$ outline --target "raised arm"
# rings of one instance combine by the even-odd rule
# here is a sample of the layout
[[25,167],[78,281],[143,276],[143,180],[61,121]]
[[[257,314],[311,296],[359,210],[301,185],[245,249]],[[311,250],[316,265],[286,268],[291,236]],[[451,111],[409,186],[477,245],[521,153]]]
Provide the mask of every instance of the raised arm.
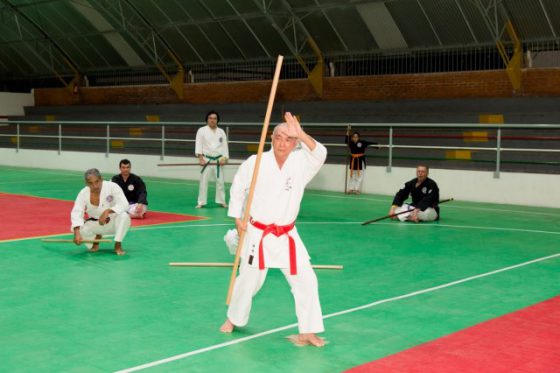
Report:
[[303,130],[297,118],[293,116],[290,112],[285,112],[285,120],[288,125],[288,136],[296,138],[304,144],[306,145],[309,150],[313,151],[316,146],[316,141]]

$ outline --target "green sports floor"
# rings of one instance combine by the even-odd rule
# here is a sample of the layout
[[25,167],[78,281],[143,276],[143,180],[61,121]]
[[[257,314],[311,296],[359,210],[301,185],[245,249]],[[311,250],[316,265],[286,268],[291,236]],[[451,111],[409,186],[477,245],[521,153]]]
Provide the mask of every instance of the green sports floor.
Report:
[[[223,208],[211,206],[201,210],[195,209],[198,183],[193,181],[146,178],[151,210],[205,216],[207,220],[131,228],[125,241],[126,257],[114,256],[111,244],[102,244],[100,253],[91,253],[72,244],[44,244],[39,238],[0,241],[0,372],[105,372],[144,369],[151,372],[340,372],[560,295],[560,209],[552,209],[475,203],[456,201],[443,205],[441,222],[416,224],[386,221],[364,226],[359,223],[386,214],[392,197],[375,195],[348,196],[341,193],[306,191],[297,225],[315,264],[341,264],[344,270],[317,270],[328,343],[324,348],[294,347],[284,337],[297,333],[293,301],[287,283],[279,271],[271,270],[262,291],[255,297],[250,324],[228,336],[217,332],[226,315],[225,299],[231,271],[227,268],[179,268],[167,266],[169,262],[232,262],[222,237],[233,225]],[[0,167],[0,192],[72,200],[83,185],[82,174],[77,172]]]

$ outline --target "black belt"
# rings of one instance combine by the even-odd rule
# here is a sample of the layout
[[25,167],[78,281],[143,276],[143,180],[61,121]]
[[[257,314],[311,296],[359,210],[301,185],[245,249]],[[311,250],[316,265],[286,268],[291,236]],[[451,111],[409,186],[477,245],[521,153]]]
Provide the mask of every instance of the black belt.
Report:
[[[99,221],[99,219],[91,217],[87,219],[86,218],[85,222],[92,221]],[[105,223],[106,224],[110,222],[110,217],[107,217],[107,219]]]

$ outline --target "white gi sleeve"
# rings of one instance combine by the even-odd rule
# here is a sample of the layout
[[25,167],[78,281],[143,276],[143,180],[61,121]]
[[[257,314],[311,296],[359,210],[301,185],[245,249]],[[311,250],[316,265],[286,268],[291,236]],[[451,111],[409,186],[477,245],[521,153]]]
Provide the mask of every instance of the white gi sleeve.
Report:
[[114,205],[110,207],[115,213],[119,213],[128,212],[129,204],[123,191],[119,185],[110,181],[111,194],[112,194],[114,198]]
[[249,190],[253,171],[256,160],[256,156],[254,155],[240,165],[240,166],[234,177],[230,190],[230,199],[229,203],[228,216],[234,218],[241,218],[244,210],[246,200]]
[[81,227],[84,223],[84,216],[87,203],[85,189],[84,187],[78,194],[71,212],[71,231],[76,227]]
[[195,155],[203,154],[203,143],[202,145],[203,139],[203,129],[204,127],[200,128],[199,128],[196,134],[195,149]]
[[300,153],[301,152],[304,158],[305,166],[305,184],[307,184],[318,172],[322,166],[325,162],[327,154],[327,150],[324,145],[315,140],[316,146],[312,152],[302,141]]
[[222,130],[222,132],[224,140],[222,144],[222,149],[221,154],[228,159],[229,159],[229,151],[227,135],[226,135],[225,131]]

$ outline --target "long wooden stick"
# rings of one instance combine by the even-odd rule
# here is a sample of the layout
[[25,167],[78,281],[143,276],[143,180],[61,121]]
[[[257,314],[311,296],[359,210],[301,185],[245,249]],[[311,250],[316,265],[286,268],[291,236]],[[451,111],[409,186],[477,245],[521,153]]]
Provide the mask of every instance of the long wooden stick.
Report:
[[[235,264],[227,262],[170,262],[168,266],[179,267],[231,267]],[[325,269],[342,270],[344,266],[340,265],[312,265],[312,268],[317,269]]]
[[[71,239],[42,239],[42,242],[55,243],[73,243],[75,242]],[[111,240],[107,239],[96,239],[98,240],[93,239],[95,240],[83,240],[80,242],[85,243],[108,243],[112,242]]]
[[[283,59],[283,55],[279,55],[277,59],[276,67],[273,80],[264,121],[254,168],[248,196],[247,199],[242,222],[244,226],[248,223],[253,196],[258,174],[267,134],[274,101],[278,84]],[[240,259],[240,254],[245,236],[245,231],[241,231],[232,270],[228,292],[226,300],[226,305],[229,305],[232,294]]]
[[345,170],[346,168],[345,175],[345,183],[344,190],[346,195],[348,192],[348,171],[350,164],[349,165],[350,159],[350,137],[351,127],[352,126],[348,125],[347,132],[346,140],[347,140],[346,146],[347,150],[346,151],[346,155]]
[[[162,164],[158,164],[156,165],[160,167],[171,166],[200,166],[200,163],[163,163]],[[229,165],[240,165],[243,163],[226,163],[223,165],[221,165],[221,167]]]
[[[379,221],[386,219],[395,217],[402,214],[409,212],[414,210],[415,209],[410,209],[408,210],[402,211],[398,213],[393,214],[389,214],[385,216],[367,221],[362,223],[361,225],[365,225]],[[440,204],[455,200],[453,198],[449,198],[449,199],[440,200],[439,203]]]

